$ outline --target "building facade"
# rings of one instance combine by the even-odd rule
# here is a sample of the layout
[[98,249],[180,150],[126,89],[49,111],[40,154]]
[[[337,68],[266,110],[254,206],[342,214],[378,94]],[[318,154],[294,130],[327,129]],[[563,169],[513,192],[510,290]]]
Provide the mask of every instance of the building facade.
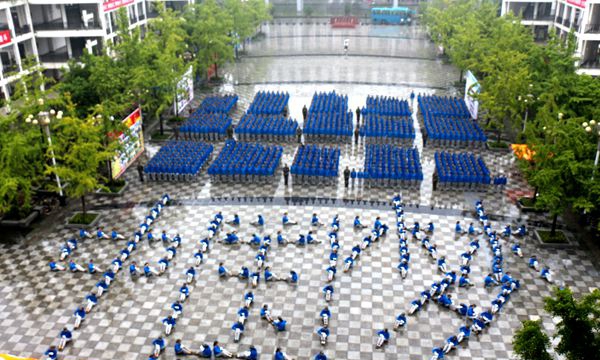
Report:
[[502,15],[511,12],[522,17],[522,23],[532,28],[537,40],[545,40],[549,32],[553,31],[562,38],[566,38],[569,32],[573,31],[577,41],[578,72],[600,77],[600,0],[502,0]]
[[[106,41],[111,41],[116,36],[117,24],[117,11],[121,8],[126,8],[130,27],[145,27],[149,18],[158,16],[153,4],[161,0],[9,0],[0,2],[0,97],[8,99],[13,90],[13,83],[23,73],[24,59],[29,58],[36,59],[48,72],[56,72],[67,65],[67,60],[80,57],[85,52],[98,53]],[[179,10],[194,0],[175,0],[173,1],[163,1],[167,7]]]

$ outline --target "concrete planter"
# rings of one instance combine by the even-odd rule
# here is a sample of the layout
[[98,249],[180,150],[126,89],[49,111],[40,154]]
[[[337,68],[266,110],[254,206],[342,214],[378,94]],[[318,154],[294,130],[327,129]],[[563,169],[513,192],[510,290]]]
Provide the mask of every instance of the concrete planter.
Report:
[[540,230],[545,231],[549,231],[552,229],[546,228],[541,228],[537,229],[534,229],[533,234],[534,239],[537,241],[540,247],[553,248],[557,249],[566,248],[571,248],[579,246],[572,241],[572,234],[566,231],[560,230],[555,231],[563,233],[566,239],[566,243],[547,243],[543,242],[541,237],[538,231]]
[[[487,150],[494,152],[503,153],[507,153],[511,152],[511,148],[510,147],[504,148],[494,147],[490,146],[490,140],[488,140],[485,145]],[[494,142],[493,140],[492,142]]]
[[30,227],[31,223],[37,219],[41,212],[37,209],[34,209],[27,217],[20,219],[4,219],[0,220],[0,227],[22,228],[26,228]]
[[129,183],[126,181],[124,186],[117,192],[107,192],[100,189],[96,190],[94,194],[95,196],[100,197],[118,197],[122,196],[125,191],[128,187]]
[[82,212],[76,212],[72,214],[66,219],[65,226],[65,227],[70,228],[74,228],[78,229],[84,227],[94,227],[99,223],[100,217],[101,217],[99,213],[88,212],[88,215],[94,215],[96,216],[94,220],[90,223],[88,224],[84,224],[70,223],[69,220],[75,215]]
[[523,205],[523,204],[519,198],[516,202],[517,207],[523,212],[527,212],[542,213],[546,212],[545,210],[541,210],[537,209],[536,208],[531,206],[527,206]]

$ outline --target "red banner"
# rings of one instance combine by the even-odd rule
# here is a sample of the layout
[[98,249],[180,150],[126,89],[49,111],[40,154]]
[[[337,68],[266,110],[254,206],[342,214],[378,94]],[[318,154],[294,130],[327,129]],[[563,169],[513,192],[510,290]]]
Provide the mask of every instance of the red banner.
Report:
[[588,0],[567,0],[567,3],[573,5],[582,9],[584,9],[586,4],[586,1]]
[[10,30],[4,30],[0,31],[0,45],[4,45],[10,43],[11,41],[11,37]]
[[106,12],[111,11],[130,4],[134,3],[135,0],[108,0],[103,3],[103,11]]

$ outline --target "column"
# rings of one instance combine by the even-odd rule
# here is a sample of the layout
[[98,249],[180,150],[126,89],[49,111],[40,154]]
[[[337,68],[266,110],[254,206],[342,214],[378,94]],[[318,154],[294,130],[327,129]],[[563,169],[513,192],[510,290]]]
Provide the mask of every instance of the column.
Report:
[[303,0],[296,0],[297,10],[298,13],[302,13],[303,9]]
[[264,0],[265,4],[265,5],[269,5],[270,0],[269,2],[269,0]]
[[536,2],[534,5],[533,18],[533,20],[537,20],[538,9],[539,7],[539,3]]
[[393,0],[393,7],[398,7],[398,0]]

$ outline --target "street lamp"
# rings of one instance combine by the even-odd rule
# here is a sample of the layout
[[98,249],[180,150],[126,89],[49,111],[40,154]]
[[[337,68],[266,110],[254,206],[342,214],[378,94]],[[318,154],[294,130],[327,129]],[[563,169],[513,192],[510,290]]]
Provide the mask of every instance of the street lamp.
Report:
[[[522,130],[523,133],[524,131],[525,133],[528,116],[528,110],[531,103],[533,103],[535,97],[533,94],[529,93],[524,97],[520,96],[519,95],[518,100],[523,102],[525,105],[525,109],[524,120]],[[533,88],[533,84],[529,84],[529,92]]]
[[[30,114],[24,121],[33,125],[40,125],[46,137],[49,146],[53,168],[57,166],[54,152],[52,146],[52,142],[50,130],[49,125],[51,121],[51,117],[54,117],[59,120],[63,118],[63,112],[61,111],[56,112],[53,108],[49,111],[39,111],[37,118]],[[59,176],[55,172],[55,177],[58,188],[60,198],[62,203],[64,196],[63,191],[61,183]],[[38,102],[43,106],[43,99],[39,99]]]
[[596,120],[590,120],[590,122],[585,122],[581,125],[587,133],[590,133],[596,136],[598,141],[597,145],[597,149],[595,157],[594,166],[592,175],[592,179],[594,179],[595,172],[598,166],[599,161],[600,157],[600,123],[595,121]]

